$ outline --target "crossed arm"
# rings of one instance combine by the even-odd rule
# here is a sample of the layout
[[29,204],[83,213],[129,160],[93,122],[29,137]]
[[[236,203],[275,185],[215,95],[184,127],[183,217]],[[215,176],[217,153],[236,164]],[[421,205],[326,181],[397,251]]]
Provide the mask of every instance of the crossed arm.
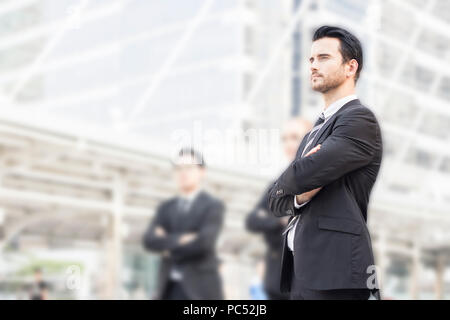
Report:
[[267,196],[268,189],[266,189],[263,195],[253,209],[247,216],[245,221],[246,229],[252,232],[263,232],[261,233],[276,231],[276,232],[282,227],[287,225],[288,219],[278,219],[268,212],[267,201],[268,201]]
[[361,107],[345,113],[337,120],[333,131],[322,144],[319,149],[305,157],[294,160],[277,180],[269,191],[269,208],[275,216],[284,216],[298,213],[291,204],[293,195],[297,195],[297,202],[309,201],[321,188],[350,172],[366,165],[372,160],[377,146],[377,123],[375,117],[367,108]]
[[206,215],[199,228],[196,232],[178,233],[169,233],[164,226],[161,208],[157,210],[156,216],[145,233],[143,239],[144,247],[149,250],[162,253],[163,256],[171,256],[175,261],[179,261],[200,255],[208,251],[214,247],[220,230],[223,223],[224,205],[218,202],[211,205],[209,211]]
[[[311,200],[322,188],[323,187],[320,187],[307,192],[305,192],[303,193],[295,196],[297,204],[301,205]],[[310,156],[310,155],[315,153],[320,150],[321,146],[320,144],[319,144],[308,152],[305,156],[306,157]]]

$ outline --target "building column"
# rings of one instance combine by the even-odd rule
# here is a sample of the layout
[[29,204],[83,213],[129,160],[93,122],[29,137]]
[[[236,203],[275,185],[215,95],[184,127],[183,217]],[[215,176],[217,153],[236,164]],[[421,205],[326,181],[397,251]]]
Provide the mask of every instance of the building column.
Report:
[[122,220],[124,201],[124,184],[123,177],[117,173],[114,179],[114,185],[113,190],[111,215],[109,216],[106,236],[104,244],[106,253],[106,270],[104,287],[105,286],[104,294],[106,299],[121,299],[121,288],[122,250]]
[[388,263],[387,246],[386,247],[387,241],[387,237],[385,232],[381,230],[378,235],[376,263],[377,267],[376,272],[377,270],[377,278],[379,289],[380,287],[381,294],[383,294],[383,287],[385,280],[386,271]]
[[436,276],[435,289],[436,299],[438,300],[442,300],[443,298],[444,281],[445,263],[443,254],[437,253],[436,262]]
[[410,291],[411,299],[416,300],[420,299],[419,298],[420,287],[421,253],[421,249],[418,243],[414,242],[413,244],[411,268],[411,278]]

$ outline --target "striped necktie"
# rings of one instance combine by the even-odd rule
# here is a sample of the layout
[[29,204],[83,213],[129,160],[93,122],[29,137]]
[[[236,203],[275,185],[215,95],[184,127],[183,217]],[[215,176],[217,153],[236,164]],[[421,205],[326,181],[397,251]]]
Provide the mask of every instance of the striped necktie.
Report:
[[[303,157],[309,150],[313,140],[320,129],[323,125],[325,121],[325,117],[323,113],[324,112],[322,112],[316,122],[308,137],[308,141],[305,147],[304,148],[301,156]],[[289,222],[282,234],[283,235],[291,230],[295,225],[298,219],[298,216],[294,216]]]
[[180,213],[183,214],[189,211],[190,201],[187,199],[183,198],[179,198],[178,207]]
[[308,152],[312,143],[312,142],[320,129],[323,125],[325,121],[325,117],[323,112],[322,112],[316,122],[308,137],[308,141],[302,153],[302,158],[307,152],[308,149]]

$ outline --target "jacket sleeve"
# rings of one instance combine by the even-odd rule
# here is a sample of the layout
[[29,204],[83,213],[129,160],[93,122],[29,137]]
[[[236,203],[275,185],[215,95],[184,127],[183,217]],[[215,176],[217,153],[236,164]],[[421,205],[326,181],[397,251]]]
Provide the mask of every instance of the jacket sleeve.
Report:
[[[266,232],[275,231],[281,228],[280,221],[268,212],[268,201],[267,190],[265,190],[264,194],[255,207],[248,215],[246,219],[246,227],[248,231],[255,232]],[[261,210],[263,214],[261,216]]]
[[378,126],[375,117],[371,111],[365,107],[361,107],[345,113],[337,120],[333,131],[322,144],[321,149],[308,157],[298,158],[292,162],[290,166],[285,170],[269,191],[269,208],[276,215],[287,215],[283,211],[286,207],[287,201],[285,198],[293,199],[290,196],[303,193],[326,185],[336,180],[350,172],[360,168],[370,163],[378,147],[377,142]]
[[175,262],[191,258],[213,250],[217,241],[221,229],[223,224],[225,207],[223,203],[219,201],[215,201],[210,207],[198,231],[195,239],[188,243],[176,245],[171,251],[171,255]]
[[[294,196],[290,194],[283,196],[278,196],[268,197],[268,202],[269,210],[275,217],[292,216],[300,214],[303,208],[295,208],[294,201]],[[271,189],[272,190],[277,187],[276,183],[274,183]],[[272,192],[274,191],[269,191],[269,193]]]
[[151,251],[159,252],[167,250],[171,250],[177,246],[179,235],[177,234],[171,234],[167,232],[165,236],[157,236],[155,233],[155,229],[158,227],[165,229],[163,223],[163,219],[164,204],[157,208],[155,215],[155,217],[148,227],[143,237],[143,244],[145,248]]

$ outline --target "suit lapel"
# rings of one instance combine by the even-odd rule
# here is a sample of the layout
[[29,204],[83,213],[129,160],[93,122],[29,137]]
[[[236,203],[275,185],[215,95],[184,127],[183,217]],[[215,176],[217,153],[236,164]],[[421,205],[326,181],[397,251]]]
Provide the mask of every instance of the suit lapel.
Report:
[[197,224],[197,218],[198,214],[202,212],[202,208],[205,204],[204,197],[205,196],[204,191],[200,191],[191,204],[187,212],[181,214],[177,209],[177,214],[175,218],[174,224],[177,226],[177,230],[180,231],[187,230],[193,224]]
[[311,132],[310,132],[306,134],[303,138],[300,144],[296,154],[296,158],[299,158],[300,157],[305,146],[309,136]]
[[355,99],[350,101],[343,106],[335,113],[331,116],[319,130],[319,131],[314,138],[310,148],[313,148],[317,143],[321,137],[327,130],[327,129],[334,121],[334,120],[338,114],[342,112],[350,106],[353,105],[359,105],[360,103],[359,99]]

